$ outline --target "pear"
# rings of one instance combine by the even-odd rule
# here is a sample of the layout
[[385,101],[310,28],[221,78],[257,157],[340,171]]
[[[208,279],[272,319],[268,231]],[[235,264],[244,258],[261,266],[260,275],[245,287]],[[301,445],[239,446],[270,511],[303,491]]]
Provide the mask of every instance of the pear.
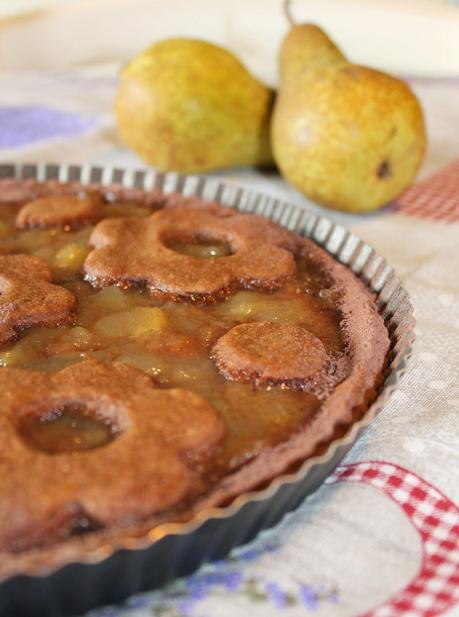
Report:
[[353,212],[371,211],[387,204],[412,182],[425,154],[426,140],[423,114],[418,101],[408,86],[401,80],[381,72],[350,63],[322,29],[314,25],[293,25],[282,44],[280,59],[280,89],[273,112],[271,134],[274,158],[284,177],[307,197],[329,208]]
[[199,172],[236,166],[273,164],[270,143],[270,117],[275,94],[249,73],[232,53],[215,45],[197,40],[177,38],[168,39],[153,45],[131,61],[122,71],[115,101],[115,113],[119,132],[123,140],[145,161],[162,171]]

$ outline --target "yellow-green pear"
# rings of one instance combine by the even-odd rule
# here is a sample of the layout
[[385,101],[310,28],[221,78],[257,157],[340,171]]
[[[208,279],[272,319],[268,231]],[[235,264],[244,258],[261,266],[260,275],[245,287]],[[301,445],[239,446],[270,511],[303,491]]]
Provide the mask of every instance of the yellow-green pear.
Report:
[[115,111],[119,132],[123,140],[145,161],[163,171],[198,172],[237,166],[272,164],[269,129],[274,93],[249,73],[243,65],[229,52],[215,45],[197,40],[175,38],[154,44],[134,59],[123,69],[115,102]]
[[275,160],[285,178],[308,197],[327,207],[346,211],[361,212],[373,210],[391,201],[411,183],[424,157],[426,141],[423,113],[414,94],[404,82],[394,77],[372,69],[350,63],[322,29],[316,25],[294,25],[283,42],[280,57],[280,89],[274,108],[271,129],[272,146]]

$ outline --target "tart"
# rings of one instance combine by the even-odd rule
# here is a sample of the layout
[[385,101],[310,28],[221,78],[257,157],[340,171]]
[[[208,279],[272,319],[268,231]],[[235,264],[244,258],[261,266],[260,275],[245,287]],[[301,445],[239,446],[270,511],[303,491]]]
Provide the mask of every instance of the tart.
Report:
[[383,379],[390,338],[372,295],[354,275],[315,244],[259,215],[245,214],[200,199],[127,188],[12,180],[0,180],[0,443],[0,575],[5,576],[25,568],[64,564],[108,543],[145,536],[164,522],[186,522],[207,508],[228,505],[235,497],[262,486],[320,452],[358,420],[375,398]]

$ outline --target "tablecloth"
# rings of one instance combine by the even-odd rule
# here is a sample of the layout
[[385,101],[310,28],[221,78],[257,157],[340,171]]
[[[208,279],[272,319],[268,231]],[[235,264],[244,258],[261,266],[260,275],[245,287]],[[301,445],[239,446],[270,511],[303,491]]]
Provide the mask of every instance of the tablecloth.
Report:
[[[261,534],[254,542],[233,552],[226,560],[205,566],[188,578],[174,582],[164,589],[128,599],[122,606],[101,608],[90,615],[134,617],[259,617],[319,615],[325,617],[352,617],[362,614],[373,617],[426,617],[459,615],[459,230],[459,80],[416,80],[412,82],[426,111],[430,143],[428,157],[420,175],[420,183],[405,193],[396,203],[373,215],[355,216],[326,211],[327,215],[350,228],[389,260],[399,271],[415,305],[417,340],[407,373],[386,408],[327,483],[273,529]],[[85,162],[134,167],[144,166],[118,142],[110,109],[117,77],[112,72],[92,71],[0,74],[0,160],[9,161]],[[320,211],[273,173],[242,169],[215,175]]]

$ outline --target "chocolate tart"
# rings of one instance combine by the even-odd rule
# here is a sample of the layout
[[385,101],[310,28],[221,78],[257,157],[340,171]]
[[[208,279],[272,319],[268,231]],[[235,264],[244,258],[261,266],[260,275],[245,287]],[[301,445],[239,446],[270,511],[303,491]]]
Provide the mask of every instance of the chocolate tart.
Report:
[[[414,337],[411,303],[392,269],[366,245],[337,225],[294,206],[202,178],[73,166],[2,165],[0,171],[0,389],[3,395],[0,429],[3,456],[0,471],[0,615],[72,615],[119,599],[192,571],[206,560],[218,558],[280,519],[325,479],[384,403],[402,371]],[[109,583],[114,575],[120,583],[115,590]]]

